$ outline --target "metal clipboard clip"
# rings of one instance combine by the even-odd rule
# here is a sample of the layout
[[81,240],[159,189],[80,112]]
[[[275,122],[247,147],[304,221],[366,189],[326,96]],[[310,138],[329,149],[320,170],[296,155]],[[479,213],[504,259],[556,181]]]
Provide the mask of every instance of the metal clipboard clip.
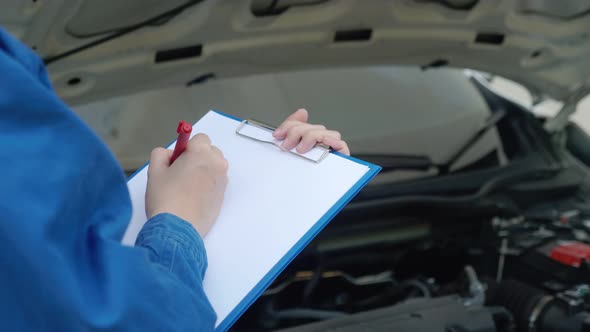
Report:
[[300,154],[294,150],[286,150],[280,145],[280,141],[273,139],[271,135],[269,139],[267,135],[255,135],[256,132],[251,130],[254,128],[261,129],[271,134],[276,128],[261,122],[249,119],[241,122],[236,130],[236,134],[249,139],[263,143],[269,144],[279,148],[280,149],[291,153],[307,160],[317,163],[321,162],[329,153],[332,149],[330,147],[324,144],[316,144],[312,150],[304,154]]

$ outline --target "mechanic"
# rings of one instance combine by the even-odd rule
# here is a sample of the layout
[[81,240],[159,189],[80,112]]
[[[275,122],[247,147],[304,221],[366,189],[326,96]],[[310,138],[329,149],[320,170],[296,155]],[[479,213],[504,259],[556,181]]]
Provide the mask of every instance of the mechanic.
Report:
[[[145,212],[149,218],[139,235],[135,247],[122,246],[120,242],[131,216],[131,206],[124,173],[105,145],[53,92],[42,62],[33,52],[0,29],[0,313],[2,329],[8,331],[49,330],[57,331],[104,330],[138,330],[142,331],[213,330],[215,314],[204,293],[202,283],[207,264],[203,239],[217,218],[226,186],[227,161],[206,135],[197,135],[190,141],[187,150],[170,166],[171,151],[159,147],[151,153]],[[285,139],[284,147],[290,149],[296,146],[300,152],[310,150],[316,142],[323,142],[344,153],[350,153],[337,132],[306,123],[308,115],[305,110],[297,110],[274,132],[275,137]]]

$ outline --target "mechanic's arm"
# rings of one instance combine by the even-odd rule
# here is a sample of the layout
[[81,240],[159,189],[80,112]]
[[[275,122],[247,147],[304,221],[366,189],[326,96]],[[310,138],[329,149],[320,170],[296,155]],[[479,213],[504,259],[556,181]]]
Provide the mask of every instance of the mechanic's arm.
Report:
[[121,246],[120,238],[129,220],[131,206],[123,173],[103,144],[55,95],[42,62],[33,52],[0,29],[0,129],[0,175],[2,182],[0,193],[0,257],[2,293],[0,302],[2,325],[7,330],[106,331],[212,331],[215,323],[215,314],[203,291],[202,282],[207,262],[202,239],[217,215],[225,186],[225,172],[227,165],[220,152],[211,146],[206,137],[199,136],[192,140],[186,152],[170,167],[168,152],[158,148],[152,154],[147,193],[147,211],[150,218],[140,233],[136,247]]
[[[148,182],[146,194],[146,213],[149,219],[138,235],[136,246],[149,248],[149,258],[152,263],[161,265],[190,287],[201,288],[207,265],[207,259],[202,238],[206,235],[218,216],[227,182],[227,172],[228,164],[218,147],[212,146],[208,136],[198,133],[190,141],[184,153],[171,165],[170,160],[173,151],[158,147],[152,151],[148,173]],[[207,305],[206,310],[214,315],[210,306],[204,301]]]
[[[219,212],[227,182],[227,163],[220,150],[213,146],[206,135],[198,134],[191,139],[184,153],[171,166],[170,161],[172,151],[161,148],[153,149],[148,170],[148,183],[146,195],[146,213],[149,219],[138,235],[136,246],[147,248],[149,261],[162,271],[170,274],[193,292],[193,316],[197,318],[191,328],[200,331],[213,330],[216,315],[204,293],[202,284],[207,265],[207,257],[202,239],[215,221]],[[170,296],[176,296],[173,292]]]

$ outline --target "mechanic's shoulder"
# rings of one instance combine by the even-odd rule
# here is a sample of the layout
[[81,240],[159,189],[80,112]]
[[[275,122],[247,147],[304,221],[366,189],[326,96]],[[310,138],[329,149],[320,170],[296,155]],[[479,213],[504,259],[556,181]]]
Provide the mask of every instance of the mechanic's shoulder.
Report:
[[4,29],[0,28],[0,61],[4,61],[6,57],[2,56],[3,55],[18,63],[32,73],[38,75],[44,66],[43,67],[43,62],[39,56],[30,48],[18,40]]

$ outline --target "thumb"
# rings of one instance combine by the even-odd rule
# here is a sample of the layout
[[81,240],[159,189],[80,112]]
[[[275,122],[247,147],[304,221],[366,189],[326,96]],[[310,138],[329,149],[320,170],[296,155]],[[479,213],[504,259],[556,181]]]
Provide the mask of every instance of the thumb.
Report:
[[152,150],[150,157],[149,165],[148,170],[148,175],[157,173],[170,167],[170,159],[172,155],[173,151],[163,148],[159,147]]

